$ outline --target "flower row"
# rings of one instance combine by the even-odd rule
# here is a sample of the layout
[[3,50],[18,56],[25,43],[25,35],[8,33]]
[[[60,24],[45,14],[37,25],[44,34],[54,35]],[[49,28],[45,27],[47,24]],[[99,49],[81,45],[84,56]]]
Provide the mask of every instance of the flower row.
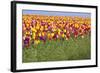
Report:
[[81,36],[83,39],[84,37],[84,35],[88,34],[90,32],[91,28],[91,19],[88,17],[71,16],[53,16],[37,15],[23,15],[23,26],[22,24],[23,28],[23,45],[27,47],[29,47],[31,43],[32,44],[39,44],[41,42],[45,43],[47,39],[48,40],[52,40],[63,39],[67,40],[71,38],[70,37],[78,38],[76,37]]

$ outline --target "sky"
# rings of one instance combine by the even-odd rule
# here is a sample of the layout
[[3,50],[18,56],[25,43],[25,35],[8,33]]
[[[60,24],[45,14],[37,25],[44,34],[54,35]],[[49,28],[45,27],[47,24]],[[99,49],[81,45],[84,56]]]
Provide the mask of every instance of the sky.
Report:
[[91,13],[87,13],[79,12],[68,12],[56,11],[50,11],[38,10],[23,10],[22,13],[25,14],[36,14],[43,15],[56,16],[76,16],[87,17],[91,17]]

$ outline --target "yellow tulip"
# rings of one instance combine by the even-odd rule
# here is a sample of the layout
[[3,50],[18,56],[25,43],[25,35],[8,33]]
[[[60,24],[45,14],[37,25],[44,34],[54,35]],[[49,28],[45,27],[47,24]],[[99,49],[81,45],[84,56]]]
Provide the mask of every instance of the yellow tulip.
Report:
[[65,36],[63,33],[62,35],[63,39]]
[[35,39],[35,36],[33,36],[32,39]]
[[75,27],[78,28],[80,26],[77,24],[75,24]]
[[42,32],[42,36],[44,36],[44,32]]
[[40,40],[34,40],[34,44],[39,44],[40,42]]
[[54,33],[51,33],[52,38],[54,35]]
[[36,32],[38,31],[34,28],[32,28],[33,33],[34,32]]
[[29,27],[30,24],[26,24],[26,27]]
[[39,36],[41,36],[41,33],[39,33]]
[[64,29],[64,34],[66,31],[66,29]]
[[34,38],[35,40],[36,35],[34,32],[32,35],[33,40]]
[[52,34],[48,33],[48,37],[52,36],[50,35]]
[[36,27],[37,30],[40,30],[38,29],[40,28],[38,24]]
[[59,30],[58,28],[58,32],[61,32],[60,28]]
[[43,31],[43,26],[41,26],[40,31]]
[[26,36],[27,35],[31,33],[28,31],[25,32]]

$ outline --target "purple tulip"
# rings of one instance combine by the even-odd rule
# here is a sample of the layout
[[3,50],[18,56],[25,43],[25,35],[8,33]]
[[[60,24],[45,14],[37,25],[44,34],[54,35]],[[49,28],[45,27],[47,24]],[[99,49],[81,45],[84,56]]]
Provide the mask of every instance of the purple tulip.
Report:
[[51,30],[53,28],[50,26],[49,25],[48,30]]
[[41,25],[43,26],[49,23],[43,22],[41,20]]
[[40,40],[46,40],[46,37],[44,36],[40,36]]
[[24,41],[25,46],[26,45],[29,44],[29,37],[26,37]]
[[45,45],[46,40],[46,36],[41,36],[40,39],[41,40],[44,42]]
[[23,27],[25,27],[25,24],[22,24]]
[[32,23],[35,24],[36,24],[36,20],[32,20]]
[[33,26],[37,23],[36,20],[32,20],[31,26],[32,25]]

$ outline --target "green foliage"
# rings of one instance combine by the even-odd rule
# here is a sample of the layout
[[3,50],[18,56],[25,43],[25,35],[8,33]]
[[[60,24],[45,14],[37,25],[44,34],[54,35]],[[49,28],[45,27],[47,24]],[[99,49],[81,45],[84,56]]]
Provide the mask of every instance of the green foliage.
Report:
[[90,35],[85,35],[85,37],[83,38],[80,37],[76,38],[71,38],[68,40],[63,39],[65,40],[57,40],[47,41],[45,44],[43,43],[42,42],[37,45],[32,45],[28,48],[23,48],[23,62],[27,63],[28,62],[36,62],[51,61],[55,61],[70,60],[79,60],[90,59],[91,57],[91,46]]

